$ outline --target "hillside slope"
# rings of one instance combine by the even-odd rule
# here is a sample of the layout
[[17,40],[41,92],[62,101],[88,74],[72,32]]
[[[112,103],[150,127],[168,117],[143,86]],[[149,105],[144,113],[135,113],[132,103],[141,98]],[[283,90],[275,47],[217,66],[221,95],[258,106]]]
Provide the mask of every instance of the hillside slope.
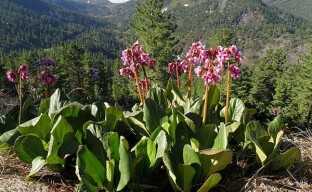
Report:
[[312,1],[310,0],[264,0],[262,1],[270,6],[274,6],[281,9],[286,11],[294,15],[301,17],[305,19],[310,20],[312,19]]
[[1,18],[0,23],[0,50],[5,51],[40,48],[47,48],[54,44],[58,44],[70,40],[81,38],[82,34],[86,34],[97,29],[110,28],[114,25],[104,20],[99,20],[82,15],[76,12],[49,4],[49,3],[38,0],[35,1],[31,0],[2,0],[0,7],[0,14]]

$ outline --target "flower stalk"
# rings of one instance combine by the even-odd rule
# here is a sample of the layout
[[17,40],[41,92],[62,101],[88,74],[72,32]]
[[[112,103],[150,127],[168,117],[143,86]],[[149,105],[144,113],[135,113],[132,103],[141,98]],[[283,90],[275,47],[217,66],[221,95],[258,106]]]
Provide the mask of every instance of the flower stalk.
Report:
[[[206,87],[205,94],[204,104],[203,115],[202,125],[204,126],[206,123],[207,114],[208,110],[208,101],[209,97],[208,99],[209,91],[209,85],[204,86]],[[209,119],[209,114],[208,117]]]
[[[226,91],[226,99],[225,114],[225,123],[228,123],[228,115],[229,105],[230,95],[230,91],[231,75],[230,70],[227,71]],[[230,68],[230,62],[228,62],[228,69]]]

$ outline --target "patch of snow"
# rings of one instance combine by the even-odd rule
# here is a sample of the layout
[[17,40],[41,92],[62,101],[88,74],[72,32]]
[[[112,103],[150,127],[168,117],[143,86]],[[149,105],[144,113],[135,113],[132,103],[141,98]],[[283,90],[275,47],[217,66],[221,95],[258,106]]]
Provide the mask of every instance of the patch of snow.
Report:
[[184,4],[184,7],[188,7],[190,5],[188,4]]

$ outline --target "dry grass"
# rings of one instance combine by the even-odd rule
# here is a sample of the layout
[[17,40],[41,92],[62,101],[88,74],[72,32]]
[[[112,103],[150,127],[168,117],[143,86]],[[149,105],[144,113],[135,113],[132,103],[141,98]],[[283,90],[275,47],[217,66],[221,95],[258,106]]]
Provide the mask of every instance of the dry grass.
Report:
[[38,173],[36,175],[31,181],[25,181],[25,176],[30,172],[30,166],[21,162],[14,154],[12,150],[7,152],[0,152],[0,192],[41,192],[45,191],[50,192],[59,192],[63,191],[70,192],[75,191],[76,185],[78,185],[78,180],[73,180],[65,179],[64,177],[57,173],[52,172],[47,169],[43,169]]

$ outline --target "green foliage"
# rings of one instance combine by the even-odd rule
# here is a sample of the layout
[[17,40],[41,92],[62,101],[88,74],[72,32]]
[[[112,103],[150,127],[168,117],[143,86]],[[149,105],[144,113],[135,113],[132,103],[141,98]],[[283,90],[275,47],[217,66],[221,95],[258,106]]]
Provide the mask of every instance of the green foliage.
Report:
[[167,64],[173,59],[174,51],[172,48],[174,44],[173,36],[176,26],[172,20],[170,15],[162,11],[162,9],[164,6],[164,0],[145,0],[141,3],[137,0],[136,3],[136,11],[133,15],[135,22],[131,24],[134,29],[135,33],[143,47],[144,51],[149,53],[151,58],[156,59],[157,63],[157,70],[156,81],[161,87],[165,87],[169,76],[167,73]]

